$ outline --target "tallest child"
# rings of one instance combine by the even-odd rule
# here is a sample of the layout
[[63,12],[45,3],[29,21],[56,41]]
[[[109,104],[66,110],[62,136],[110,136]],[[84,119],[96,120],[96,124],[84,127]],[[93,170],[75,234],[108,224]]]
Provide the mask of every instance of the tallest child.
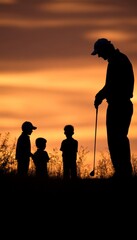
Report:
[[96,41],[94,45],[94,49],[90,55],[97,55],[103,59],[108,61],[105,84],[101,90],[97,93],[95,97],[94,104],[96,110],[105,98],[108,104],[106,115],[106,122],[107,136],[108,146],[112,163],[115,171],[114,176],[120,178],[118,177],[126,178],[132,176],[132,171],[131,156],[130,145],[128,137],[128,133],[133,113],[133,104],[131,100],[133,96],[134,84],[134,77],[133,68],[131,63],[127,56],[118,49],[116,49],[112,43],[107,38],[101,38]]
[[17,161],[17,172],[19,176],[27,176],[28,174],[30,161],[30,157],[34,156],[33,155],[31,152],[31,145],[30,136],[34,130],[38,128],[34,126],[33,125],[31,122],[27,121],[25,121],[22,125],[21,127],[22,131],[20,135],[17,140],[16,148],[15,157]]

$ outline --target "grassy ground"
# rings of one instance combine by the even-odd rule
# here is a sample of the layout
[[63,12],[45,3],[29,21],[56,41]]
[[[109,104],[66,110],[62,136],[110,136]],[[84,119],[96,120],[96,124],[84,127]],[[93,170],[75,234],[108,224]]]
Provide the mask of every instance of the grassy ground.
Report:
[[[12,226],[13,231],[10,232],[10,237],[15,235],[15,231],[20,231],[20,237],[30,237],[30,238],[38,236],[38,239],[47,239],[60,238],[64,239],[73,238],[83,238],[84,240],[87,238],[93,238],[98,239],[99,237],[109,239],[119,236],[120,237],[126,237],[130,230],[130,236],[131,240],[136,228],[133,227],[134,223],[136,226],[137,200],[136,194],[137,190],[137,178],[133,178],[129,180],[99,179],[79,179],[76,181],[71,181],[65,182],[58,178],[52,178],[48,180],[44,179],[38,179],[34,177],[22,178],[15,176],[0,176],[1,210],[1,219],[6,218],[6,226]],[[9,232],[5,232],[5,238]],[[132,229],[129,228],[132,222]],[[2,210],[4,213],[2,216]]]
[[0,178],[0,184],[1,194],[6,197],[6,195],[10,197],[11,195],[16,198],[20,196],[29,198],[35,201],[35,198],[43,199],[44,198],[46,202],[54,200],[56,198],[62,201],[74,199],[80,202],[82,201],[95,200],[101,199],[101,201],[110,197],[115,198],[124,198],[126,194],[130,197],[135,198],[137,189],[137,180],[136,176],[131,179],[122,179],[118,180],[110,178],[111,179],[98,179],[94,178],[84,179],[78,179],[74,181],[70,180],[71,181],[65,181],[60,178],[49,178],[48,180],[43,178],[38,178],[31,176],[24,178],[19,177],[11,175],[2,175]]

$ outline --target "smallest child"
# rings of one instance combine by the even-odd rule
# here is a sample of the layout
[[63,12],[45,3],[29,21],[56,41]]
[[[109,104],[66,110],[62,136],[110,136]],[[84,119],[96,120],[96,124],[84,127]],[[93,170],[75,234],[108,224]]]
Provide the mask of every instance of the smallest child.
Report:
[[35,142],[37,149],[33,155],[33,157],[32,158],[35,166],[36,172],[36,176],[43,177],[48,177],[48,173],[47,164],[49,162],[50,158],[47,152],[48,151],[45,151],[47,140],[44,138],[40,137],[38,138],[37,138]]

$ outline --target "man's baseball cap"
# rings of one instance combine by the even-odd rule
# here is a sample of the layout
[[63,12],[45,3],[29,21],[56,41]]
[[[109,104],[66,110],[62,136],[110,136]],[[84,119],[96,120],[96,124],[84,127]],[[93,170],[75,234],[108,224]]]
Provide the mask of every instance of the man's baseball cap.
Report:
[[30,123],[32,122],[26,121],[22,124],[22,130],[26,129],[30,129],[34,130],[38,128],[32,125],[34,124]]
[[94,49],[91,54],[91,55],[95,55],[98,54],[99,50],[103,48],[101,47],[104,47],[110,44],[112,42],[105,38],[101,38],[97,40],[94,45]]

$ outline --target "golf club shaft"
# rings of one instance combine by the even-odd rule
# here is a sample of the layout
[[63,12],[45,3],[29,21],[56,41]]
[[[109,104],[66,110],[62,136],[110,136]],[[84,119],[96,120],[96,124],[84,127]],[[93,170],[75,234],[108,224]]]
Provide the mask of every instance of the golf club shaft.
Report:
[[93,166],[93,172],[95,169],[95,163],[96,149],[96,143],[97,129],[97,125],[98,111],[98,107],[96,108],[96,112],[95,125],[95,131],[94,144],[94,153]]

